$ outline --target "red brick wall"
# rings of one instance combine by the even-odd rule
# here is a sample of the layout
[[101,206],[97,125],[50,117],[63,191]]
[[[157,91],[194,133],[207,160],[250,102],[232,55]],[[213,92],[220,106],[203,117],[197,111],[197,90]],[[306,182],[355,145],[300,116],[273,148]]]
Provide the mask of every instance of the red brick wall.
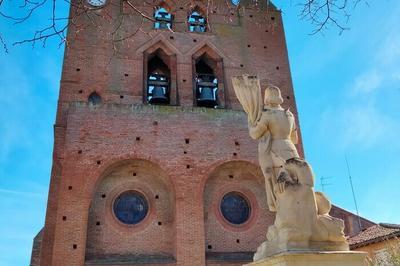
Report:
[[[133,38],[117,43],[114,48],[109,38],[118,21],[94,17],[99,27],[91,25],[86,15],[79,18],[75,25],[88,23],[89,27],[78,32],[72,24],[68,36],[69,44],[65,53],[55,134],[54,158],[46,221],[41,248],[41,265],[91,265],[99,261],[113,265],[120,265],[122,260],[131,260],[131,266],[143,259],[147,263],[169,265],[239,265],[247,261],[265,236],[267,226],[272,223],[273,217],[266,207],[262,175],[257,167],[257,143],[247,135],[247,119],[235,98],[230,80],[232,75],[256,74],[261,78],[263,87],[270,83],[281,87],[286,106],[297,116],[281,16],[279,11],[258,12],[250,8],[230,14],[223,4],[209,16],[211,28],[206,34],[187,33],[185,22],[190,7],[178,1],[168,1],[175,16],[174,32],[157,30],[152,30],[152,22],[145,20],[141,28],[149,34],[138,31]],[[145,55],[159,48],[177,62],[171,65],[172,72],[176,74],[176,106],[155,106],[143,105]],[[220,106],[225,109],[206,109],[193,107],[193,61],[200,51],[204,51],[222,65]],[[110,204],[119,191],[137,187],[150,201],[150,214],[140,226],[134,228],[120,225],[112,215]],[[254,216],[248,224],[241,228],[232,228],[218,216],[218,198],[230,189],[242,191],[252,203]],[[127,34],[135,31],[143,18],[125,6],[125,11],[130,14],[122,28]],[[89,106],[86,99],[94,90],[101,95],[103,103],[99,106]],[[119,11],[118,6],[109,4],[97,13],[115,18]],[[142,11],[152,16],[153,8],[144,1],[132,1]],[[297,146],[302,154],[302,144]],[[234,253],[240,254],[232,259]],[[160,199],[155,199],[156,192]]]
[[[274,217],[273,213],[269,212],[266,202],[265,187],[264,179],[259,167],[253,164],[239,161],[231,161],[220,166],[211,173],[205,187],[204,198],[205,232],[206,249],[208,253],[245,252],[254,252],[260,243],[265,241],[265,237],[268,226],[273,223]],[[248,201],[251,207],[250,217],[248,221],[241,225],[232,225],[224,219],[220,211],[219,204],[225,194],[232,191],[236,191],[243,195]]]

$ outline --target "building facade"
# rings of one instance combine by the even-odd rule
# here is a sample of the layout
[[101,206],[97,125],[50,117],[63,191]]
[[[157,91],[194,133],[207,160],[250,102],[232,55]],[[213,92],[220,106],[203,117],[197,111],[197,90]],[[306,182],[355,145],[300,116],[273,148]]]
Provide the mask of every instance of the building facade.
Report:
[[[290,109],[298,121],[281,13],[274,5],[258,1],[190,1],[141,1],[93,0],[83,1],[73,0],[71,6],[71,21],[68,32],[54,135],[53,164],[45,226],[35,239],[31,265],[49,266],[102,265],[241,265],[250,261],[255,250],[264,239],[268,226],[273,223],[274,215],[267,208],[263,176],[257,162],[257,143],[248,137],[247,118],[235,97],[230,77],[247,73],[257,75],[261,80],[262,87],[271,84],[280,87],[285,100],[284,107]],[[345,219],[347,234],[354,234],[360,230],[355,215],[334,207],[333,215]],[[91,13],[74,16],[89,7]],[[304,154],[301,141],[298,145],[299,153]]]

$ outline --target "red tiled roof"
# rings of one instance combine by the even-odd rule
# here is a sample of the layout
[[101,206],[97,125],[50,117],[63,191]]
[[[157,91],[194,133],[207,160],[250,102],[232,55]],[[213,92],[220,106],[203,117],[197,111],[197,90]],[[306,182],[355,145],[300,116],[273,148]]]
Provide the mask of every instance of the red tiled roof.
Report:
[[400,225],[390,224],[379,224],[381,225],[376,225],[369,227],[358,234],[347,239],[349,243],[351,249],[367,245],[371,243],[379,242],[395,237],[400,236]]

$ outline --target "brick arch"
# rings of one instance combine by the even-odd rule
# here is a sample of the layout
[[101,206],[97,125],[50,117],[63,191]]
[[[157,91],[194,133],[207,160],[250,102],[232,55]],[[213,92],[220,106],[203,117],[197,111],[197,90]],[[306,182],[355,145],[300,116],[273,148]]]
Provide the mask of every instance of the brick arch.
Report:
[[95,180],[93,188],[90,192],[91,198],[93,195],[100,182],[108,175],[115,169],[131,163],[139,163],[144,164],[154,169],[163,176],[166,182],[171,189],[175,195],[173,180],[167,175],[167,171],[163,169],[160,165],[162,162],[154,159],[150,160],[140,157],[134,156],[136,157],[119,157],[112,160],[103,162],[103,166],[97,170],[99,171],[94,172],[94,175],[98,177]]
[[172,0],[156,0],[154,4],[155,7],[162,7],[166,9],[167,11],[171,13],[171,14],[175,12],[176,10],[177,4],[176,6],[176,1]]
[[[133,263],[141,261],[160,261],[171,264],[175,263],[176,250],[175,197],[175,192],[167,174],[157,163],[143,159],[128,159],[112,163],[105,169],[99,178],[94,189],[88,215],[85,263],[101,263],[109,260],[113,260],[122,262],[127,260]],[[135,225],[127,225],[118,220],[113,211],[114,200],[123,192],[132,190],[138,192],[144,196],[148,203],[149,208],[146,217],[139,223]],[[161,239],[155,242],[154,239]]]
[[[252,162],[239,160],[224,162],[214,166],[205,180],[203,196],[204,214],[205,248],[207,261],[211,263],[219,258],[228,254],[232,264],[242,262],[251,261],[253,255],[260,243],[264,241],[268,225],[273,224],[274,215],[268,210],[263,175],[258,165]],[[250,205],[251,209],[249,219],[241,225],[234,225],[228,222],[223,216],[220,210],[220,203],[224,195],[230,192],[240,193],[247,201]]]
[[187,5],[188,11],[188,17],[192,12],[196,11],[203,15],[205,18],[207,14],[207,1],[205,0],[195,0],[193,1],[189,1]]
[[253,161],[245,160],[239,159],[241,160],[221,160],[216,162],[210,166],[208,171],[207,172],[203,177],[199,183],[199,192],[204,193],[204,190],[206,185],[210,178],[214,176],[216,172],[217,173],[221,171],[221,169],[230,168],[235,168],[238,166],[243,167],[250,170],[253,175],[257,177],[259,182],[263,183],[264,181],[262,174],[262,172],[257,162]]

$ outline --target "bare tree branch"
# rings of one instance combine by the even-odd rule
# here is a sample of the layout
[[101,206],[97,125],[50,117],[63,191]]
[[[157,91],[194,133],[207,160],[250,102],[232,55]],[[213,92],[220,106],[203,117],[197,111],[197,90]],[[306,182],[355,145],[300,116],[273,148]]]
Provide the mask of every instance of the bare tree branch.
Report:
[[[66,32],[69,26],[74,26],[75,35],[89,27],[95,27],[100,32],[104,32],[104,28],[96,17],[99,17],[108,22],[112,22],[114,15],[109,14],[107,9],[103,9],[102,12],[96,12],[97,8],[92,8],[86,4],[86,0],[78,0],[74,1],[68,0],[20,0],[19,3],[13,2],[7,3],[8,9],[4,8],[5,3],[4,0],[0,0],[0,19],[1,19],[13,25],[27,23],[38,10],[45,10],[49,9],[49,24],[40,29],[35,31],[32,37],[22,40],[14,42],[13,45],[18,45],[30,43],[34,46],[39,41],[44,47],[48,40],[55,38],[59,39],[59,45],[66,43]],[[315,27],[311,34],[317,34],[331,27],[337,28],[342,32],[350,28],[346,26],[350,17],[350,13],[362,2],[368,3],[364,0],[295,0],[301,7],[300,18],[309,21]],[[115,49],[115,44],[122,42],[132,37],[139,32],[150,34],[150,32],[145,32],[144,27],[145,21],[156,22],[156,20],[153,16],[146,13],[145,9],[135,4],[133,0],[121,0],[116,3],[110,3],[115,6],[118,5],[119,9],[116,26],[109,35]],[[239,14],[245,18],[245,9],[238,5],[233,4],[231,0],[218,1],[214,0],[207,0],[203,12],[207,22],[207,27],[211,30],[210,18],[210,14],[218,12],[226,13],[224,19],[228,21],[233,21],[234,17]],[[124,14],[124,6],[129,8],[141,17],[134,30],[126,30],[125,24],[129,20],[125,17],[131,14]],[[74,11],[68,16],[60,17],[57,3],[68,3]],[[264,19],[256,25],[261,26],[267,24],[273,30],[275,25],[270,19],[268,13]],[[0,44],[5,52],[8,52],[5,35],[0,33]],[[262,11],[259,7],[259,0],[254,0],[250,8],[260,12]],[[193,8],[197,5],[195,0],[187,0],[186,6]],[[155,0],[147,0],[142,2],[143,6],[148,5],[154,5]],[[23,14],[22,16],[16,16],[10,13],[16,11]],[[269,5],[269,0],[263,0]],[[86,19],[80,19],[83,15]]]

